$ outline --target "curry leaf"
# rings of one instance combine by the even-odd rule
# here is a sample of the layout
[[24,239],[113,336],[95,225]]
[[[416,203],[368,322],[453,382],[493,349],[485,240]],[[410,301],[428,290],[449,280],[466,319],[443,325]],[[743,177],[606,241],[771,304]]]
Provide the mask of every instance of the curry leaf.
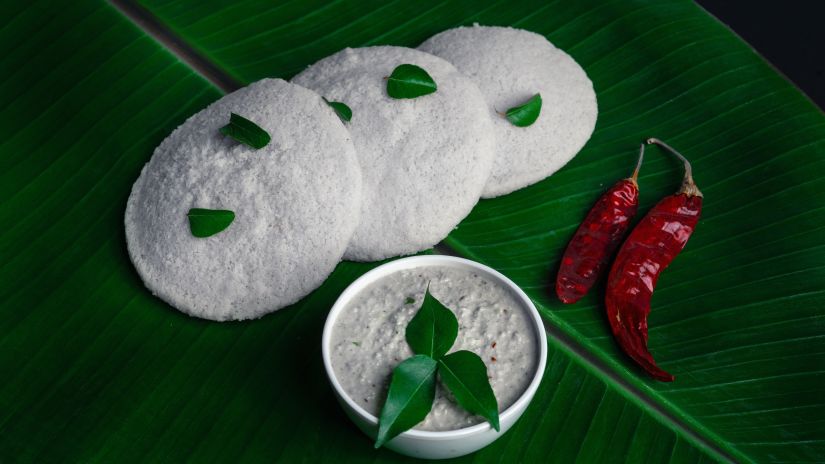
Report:
[[231,113],[229,124],[220,129],[221,134],[232,138],[253,148],[258,149],[262,148],[270,142],[271,138],[267,132],[253,122],[235,113]]
[[235,217],[234,212],[227,210],[216,210],[196,208],[191,208],[187,214],[189,221],[191,233],[196,237],[202,238],[214,235],[224,230],[234,221]]
[[375,448],[378,448],[402,432],[411,428],[423,420],[431,410],[435,394],[437,362],[430,357],[422,355],[416,355],[400,363],[393,371],[387,399],[382,408]]
[[524,104],[508,109],[505,115],[508,120],[514,125],[520,127],[526,127],[531,125],[538,119],[542,105],[542,100],[541,96],[538,92],[526,102]]
[[410,64],[404,64],[397,66],[387,80],[387,92],[390,97],[397,99],[411,99],[430,94],[436,92],[437,86],[435,82],[432,78],[425,70],[418,66]]
[[349,122],[352,117],[352,110],[345,104],[341,102],[334,101],[330,101],[323,97],[322,97],[325,102],[334,110],[340,119],[344,122]]
[[497,401],[487,376],[487,369],[480,357],[473,352],[462,350],[450,354],[438,360],[438,372],[444,385],[451,391],[457,402],[461,407],[470,412],[485,417],[496,431],[500,430],[498,407]]
[[454,314],[431,294],[428,286],[421,306],[416,314],[408,324],[405,333],[406,341],[415,353],[429,356],[435,359],[442,357],[452,346],[456,339],[458,331],[458,322]]

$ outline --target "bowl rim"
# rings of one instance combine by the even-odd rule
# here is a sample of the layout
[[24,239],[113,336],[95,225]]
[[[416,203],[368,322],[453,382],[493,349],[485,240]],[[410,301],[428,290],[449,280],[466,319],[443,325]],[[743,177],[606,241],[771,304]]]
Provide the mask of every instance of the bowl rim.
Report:
[[[521,302],[530,315],[534,329],[538,335],[539,351],[539,358],[536,370],[530,383],[516,401],[500,414],[500,424],[512,417],[520,415],[532,399],[542,379],[546,365],[548,349],[544,323],[535,305],[521,288],[504,275],[488,266],[468,259],[446,255],[422,255],[401,258],[383,264],[361,276],[353,282],[341,293],[329,312],[325,322],[322,338],[322,357],[327,376],[334,390],[353,412],[372,425],[377,426],[378,418],[368,412],[350,398],[335,376],[330,357],[330,347],[333,327],[338,316],[350,301],[367,286],[385,276],[403,270],[418,267],[443,265],[455,267],[471,268],[485,274],[511,290],[516,298]],[[420,438],[439,441],[463,437],[493,430],[489,422],[484,422],[455,430],[435,431],[428,431],[411,429],[403,432],[396,437]]]

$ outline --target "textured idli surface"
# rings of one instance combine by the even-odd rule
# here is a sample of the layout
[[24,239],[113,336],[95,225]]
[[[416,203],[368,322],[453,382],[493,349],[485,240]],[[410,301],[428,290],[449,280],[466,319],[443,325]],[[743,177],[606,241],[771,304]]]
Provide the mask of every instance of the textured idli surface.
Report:
[[[354,49],[347,49],[319,61],[295,77],[293,82],[317,91],[329,100],[345,102],[354,112],[347,126],[351,133],[362,169],[364,188],[360,222],[345,254],[345,259],[367,261],[414,253],[431,247],[443,239],[470,211],[477,201],[490,173],[495,146],[492,125],[484,99],[477,86],[442,59],[410,48],[382,46]],[[435,93],[412,99],[394,99],[387,96],[385,79],[397,66],[405,63],[417,65],[426,70],[438,85]]]
[[[482,193],[485,198],[500,196],[535,183],[554,173],[574,157],[589,139],[594,129],[598,113],[596,96],[591,82],[582,68],[568,55],[554,46],[542,36],[528,31],[503,27],[474,26],[451,29],[435,35],[420,45],[419,49],[446,59],[478,85],[488,102],[487,111],[493,118],[497,143],[497,152],[490,177]],[[541,93],[543,103],[538,120],[529,127],[516,127],[495,111],[505,112],[510,108],[523,104],[536,93]]]
[[[186,314],[214,320],[238,320],[255,318],[295,302],[322,283],[340,260],[357,222],[361,191],[360,171],[349,134],[331,108],[316,93],[281,80],[265,79],[225,96],[186,121],[159,145],[130,192],[125,215],[126,236],[130,257],[149,290]],[[225,209],[235,212],[235,221],[226,229],[211,237],[197,238],[191,234],[187,214],[190,208]],[[231,111],[253,121],[271,135],[271,143],[258,151],[220,134],[218,130],[229,122]]]

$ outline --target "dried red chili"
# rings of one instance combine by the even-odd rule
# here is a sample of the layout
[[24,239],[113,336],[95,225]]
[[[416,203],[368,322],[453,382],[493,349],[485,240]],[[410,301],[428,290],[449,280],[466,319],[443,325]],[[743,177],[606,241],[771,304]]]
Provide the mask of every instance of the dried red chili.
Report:
[[686,170],[681,188],[674,194],[666,197],[653,207],[634,229],[622,246],[611,269],[608,279],[606,299],[607,314],[614,337],[625,352],[656,380],[671,381],[675,378],[657,366],[647,347],[648,334],[647,317],[650,311],[650,301],[659,276],[684,247],[696,226],[700,215],[703,197],[693,180],[691,166],[687,159],[662,141],[651,137],[646,143],[659,145],[683,161]]
[[638,200],[638,188],[637,179],[644,155],[644,145],[642,143],[636,168],[630,177],[619,181],[603,194],[592,208],[570,241],[562,258],[556,281],[556,292],[559,299],[566,304],[574,303],[584,296],[592,287],[623,238],[629,226],[630,221],[637,212]]

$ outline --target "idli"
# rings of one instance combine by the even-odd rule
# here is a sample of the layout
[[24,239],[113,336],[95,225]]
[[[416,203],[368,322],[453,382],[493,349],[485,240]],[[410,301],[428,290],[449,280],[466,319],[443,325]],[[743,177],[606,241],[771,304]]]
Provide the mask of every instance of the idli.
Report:
[[[352,118],[347,124],[353,139],[363,175],[363,197],[360,222],[344,255],[345,259],[367,261],[414,253],[431,247],[443,239],[470,211],[477,201],[490,173],[495,146],[492,123],[479,88],[443,59],[413,49],[389,46],[379,46],[344,50],[321,60],[299,74],[291,81],[317,91],[329,100],[343,102],[352,109]],[[411,64],[423,68],[435,81],[438,90],[431,94],[409,99],[394,99],[387,95],[387,78],[401,64]]]
[[[591,82],[582,68],[568,55],[554,46],[541,35],[528,31],[504,27],[473,26],[451,29],[435,35],[420,45],[419,49],[446,59],[478,85],[488,102],[487,113],[493,116],[497,146],[497,152],[490,177],[481,196],[485,198],[500,196],[535,183],[554,173],[574,157],[588,140],[594,129],[598,113],[596,97]],[[499,114],[524,103],[539,92],[543,101],[537,122],[525,127],[517,127]]]
[[[188,315],[219,321],[253,319],[295,302],[320,285],[339,262],[357,222],[361,195],[361,176],[350,135],[334,111],[316,93],[283,80],[265,79],[227,95],[188,119],[158,146],[151,159],[144,167],[131,192],[124,217],[129,255],[148,290]],[[235,218],[224,231],[200,239],[191,228],[187,214],[194,208],[232,211]],[[254,149],[220,133],[234,112],[266,131],[272,139],[261,149]]]

